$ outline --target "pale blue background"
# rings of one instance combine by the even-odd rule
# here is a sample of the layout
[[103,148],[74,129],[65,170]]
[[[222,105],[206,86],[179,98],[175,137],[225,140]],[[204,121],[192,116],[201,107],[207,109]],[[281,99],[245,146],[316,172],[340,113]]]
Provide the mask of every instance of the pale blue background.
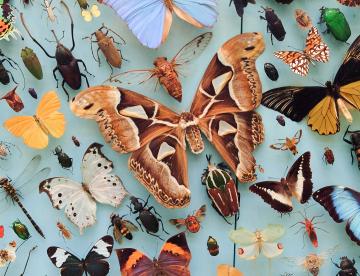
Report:
[[[276,41],[272,47],[269,34],[265,34],[267,48],[265,53],[258,59],[258,67],[265,91],[279,85],[317,85],[314,80],[322,83],[334,77],[348,45],[337,41],[330,35],[323,35],[331,50],[330,63],[313,65],[309,77],[303,78],[291,73],[289,69],[272,55],[273,50],[287,50],[288,46],[303,48],[306,33],[297,27],[293,16],[295,8],[300,7],[308,11],[316,25],[320,14],[319,8],[324,5],[341,8],[350,22],[353,33],[349,43],[360,33],[359,14],[360,9],[341,6],[334,0],[324,1],[295,0],[293,4],[281,6],[272,0],[260,1],[257,5],[250,5],[245,12],[244,31],[266,32],[266,22],[258,20],[260,5],[271,5],[283,20],[287,33],[284,43]],[[32,183],[33,191],[26,195],[24,203],[44,231],[47,239],[43,241],[17,207],[12,207],[1,214],[0,223],[6,226],[6,238],[0,241],[1,249],[9,240],[17,238],[7,226],[18,217],[28,225],[33,236],[20,251],[15,265],[11,267],[9,275],[19,275],[23,268],[28,251],[35,244],[39,245],[30,262],[27,275],[57,275],[58,271],[45,254],[47,247],[55,245],[68,248],[79,257],[84,257],[93,243],[106,232],[111,212],[128,213],[127,201],[117,211],[107,206],[98,206],[97,223],[80,236],[62,212],[52,208],[48,196],[38,194],[38,183]],[[271,150],[269,146],[278,138],[293,135],[299,128],[303,128],[303,138],[299,146],[299,153],[310,149],[312,153],[311,162],[315,189],[328,185],[346,185],[359,190],[359,171],[356,165],[351,166],[350,147],[341,140],[347,124],[342,118],[340,134],[334,136],[322,137],[309,129],[304,121],[298,124],[287,120],[287,127],[282,127],[275,121],[276,113],[263,107],[258,107],[265,123],[266,137],[264,144],[257,149],[255,157],[265,170],[265,174],[259,174],[259,181],[272,177],[281,178],[284,174],[285,168],[293,163],[295,159],[290,153]],[[206,151],[198,157],[188,153],[189,163],[189,176],[192,193],[191,207],[183,210],[166,210],[151,199],[150,203],[162,214],[167,230],[174,235],[177,230],[166,222],[169,218],[184,217],[205,203],[209,206],[206,218],[199,233],[187,235],[193,258],[190,265],[193,275],[215,275],[216,265],[223,263],[232,263],[233,245],[228,238],[228,233],[232,227],[224,223],[223,219],[212,209],[204,187],[199,180],[206,163],[205,154],[214,154],[214,161],[222,161],[210,144],[206,142]],[[149,68],[155,56],[164,55],[171,57],[186,43],[202,32],[175,18],[167,42],[157,50],[150,50],[142,47],[120,19],[107,7],[101,5],[102,16],[86,24],[81,17],[79,6],[68,0],[75,23],[76,46],[74,54],[77,58],[82,58],[96,78],[88,77],[92,85],[99,84],[108,77],[110,70],[101,55],[102,65],[100,69],[91,57],[89,42],[81,40],[104,22],[123,36],[128,44],[122,48],[123,56],[131,62],[124,62],[122,70]],[[2,162],[0,166],[12,168],[5,174],[14,178],[35,154],[40,153],[43,158],[43,165],[52,167],[51,176],[65,176],[81,181],[80,162],[86,148],[94,141],[104,143],[95,122],[80,119],[73,116],[68,108],[65,95],[60,87],[58,91],[68,123],[66,133],[60,140],[50,139],[49,147],[40,152],[26,148],[19,139],[14,138],[2,127],[0,140],[12,141],[21,147],[24,156],[8,162]],[[208,63],[220,45],[228,39],[239,33],[240,25],[234,7],[228,8],[228,0],[221,0],[219,6],[219,19],[213,30],[214,38],[201,57],[190,65],[187,79],[183,79],[184,92],[183,101],[180,105],[163,91],[155,93],[136,86],[137,91],[155,99],[179,112],[188,110],[199,82]],[[328,230],[329,234],[318,231],[320,248],[316,251],[306,238],[304,248],[301,234],[295,235],[296,229],[287,230],[286,236],[281,239],[285,246],[284,257],[300,257],[312,252],[320,253],[340,243],[341,247],[334,255],[335,260],[344,255],[355,257],[360,264],[359,247],[350,241],[344,230],[345,224],[336,224],[320,206],[316,205],[308,211],[309,215],[325,214],[326,223],[320,226]],[[25,33],[21,25],[17,23],[26,41],[0,42],[1,49],[20,63],[20,49],[27,46],[35,50],[43,64],[44,80],[37,81],[22,67],[26,75],[26,91],[18,90],[25,103],[25,108],[20,114],[33,114],[38,102],[28,95],[27,88],[34,87],[41,94],[56,87],[52,72],[56,62],[47,58]],[[301,219],[298,214],[281,217],[258,197],[248,191],[248,185],[241,185],[240,189],[241,195],[241,207],[239,224],[251,230],[261,229],[269,223],[281,223],[287,228]],[[45,37],[52,39],[50,29],[55,28],[58,34],[65,29],[65,44],[70,46],[69,20],[62,7],[57,3],[58,23],[52,26],[47,20],[38,0],[31,6],[24,9],[20,1],[16,0],[15,5],[24,12],[27,23],[37,39],[42,42],[52,55],[55,45],[44,42]],[[237,265],[246,275],[278,275],[290,271],[296,275],[305,275],[301,268],[289,265],[284,259],[278,258],[269,263],[264,257],[260,257],[255,263],[236,259]],[[122,179],[128,191],[137,196],[146,198],[147,192],[133,177],[127,168],[127,155],[119,155],[105,145],[104,152],[115,163],[115,171]],[[115,243],[115,248],[132,247],[142,250],[151,258],[158,255],[162,242],[139,231],[132,242],[126,241],[121,245]],[[59,144],[74,160],[74,173],[62,169],[51,151]],[[264,75],[263,66],[264,62],[273,62],[280,71],[280,78],[275,84]],[[59,234],[55,225],[57,220],[61,220],[76,234],[72,240],[65,243]],[[206,242],[209,234],[216,238],[220,246],[220,255],[211,258],[206,249]],[[322,159],[323,149],[326,145],[332,148],[336,159],[334,166],[326,166]],[[2,100],[0,122],[16,114]],[[115,253],[109,259],[111,266],[110,275],[119,275],[119,266]],[[330,262],[326,262],[321,271],[320,275],[335,275],[337,271]],[[353,111],[354,121],[352,129],[360,129],[359,113]],[[76,135],[81,143],[81,148],[76,148],[71,141],[71,135]],[[14,87],[12,83],[6,87],[1,86],[1,95]],[[295,210],[303,210],[297,203]],[[18,71],[14,76],[20,80]],[[321,25],[320,30],[326,29]]]

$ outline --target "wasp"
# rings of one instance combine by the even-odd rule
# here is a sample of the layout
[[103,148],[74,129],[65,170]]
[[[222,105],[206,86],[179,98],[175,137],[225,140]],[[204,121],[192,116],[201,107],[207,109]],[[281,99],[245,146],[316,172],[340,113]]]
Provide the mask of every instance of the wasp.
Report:
[[115,240],[120,243],[122,242],[122,238],[124,237],[129,240],[132,240],[133,238],[132,232],[140,230],[138,228],[138,227],[131,222],[127,220],[123,219],[126,215],[120,217],[119,215],[113,214],[110,216],[111,224],[108,228],[113,227],[113,235]]
[[56,225],[56,226],[63,237],[64,238],[68,240],[70,240],[72,238],[72,234],[70,230],[68,230],[66,226],[62,223],[58,221]]

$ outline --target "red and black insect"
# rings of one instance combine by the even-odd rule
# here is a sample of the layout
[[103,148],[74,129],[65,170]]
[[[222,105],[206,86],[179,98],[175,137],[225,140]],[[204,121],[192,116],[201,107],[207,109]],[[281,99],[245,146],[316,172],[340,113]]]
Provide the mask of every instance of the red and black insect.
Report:
[[230,171],[224,163],[214,164],[211,163],[211,156],[206,156],[208,163],[208,168],[204,170],[201,180],[203,185],[206,185],[207,192],[212,201],[212,205],[219,214],[225,218],[230,216],[237,215],[239,211],[240,205],[240,195],[237,189],[237,187],[231,175]]
[[283,41],[285,38],[286,32],[283,25],[281,20],[277,15],[273,9],[268,7],[262,7],[265,13],[265,18],[264,16],[260,16],[260,18],[266,21],[267,21],[267,31],[271,33],[271,41],[273,45],[273,36],[279,41]]
[[[350,125],[349,125],[345,133],[344,132],[343,140],[347,143],[351,145],[352,145],[351,153],[352,161],[352,165],[354,161],[354,159],[353,152],[354,154],[355,152],[358,163],[358,167],[360,170],[360,130],[354,131],[349,131],[349,129]],[[346,135],[349,134],[350,134],[350,140],[346,139]]]
[[206,205],[202,205],[193,215],[188,215],[185,219],[181,218],[175,219],[170,219],[169,222],[174,225],[178,228],[185,226],[192,233],[197,233],[200,229],[201,227],[200,222],[204,219],[206,211]]
[[325,164],[328,164],[333,165],[335,160],[335,158],[333,152],[329,147],[325,147],[324,150],[323,160],[327,163]]

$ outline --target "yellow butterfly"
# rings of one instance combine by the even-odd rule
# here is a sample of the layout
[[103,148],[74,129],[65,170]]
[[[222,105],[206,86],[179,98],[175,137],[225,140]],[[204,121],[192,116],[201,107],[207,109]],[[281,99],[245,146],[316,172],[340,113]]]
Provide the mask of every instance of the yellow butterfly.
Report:
[[91,5],[93,6],[89,9],[91,10],[82,10],[81,14],[86,22],[90,22],[92,19],[92,17],[98,17],[102,14],[101,13],[97,5]]
[[25,144],[31,148],[40,149],[45,149],[48,145],[48,136],[49,134],[56,138],[60,138],[65,132],[65,125],[66,123],[64,114],[58,111],[61,107],[61,103],[55,91],[50,91],[44,95],[39,104],[36,111],[36,114],[32,116],[16,116],[9,119],[4,122],[4,127],[12,134],[17,137],[22,137]]

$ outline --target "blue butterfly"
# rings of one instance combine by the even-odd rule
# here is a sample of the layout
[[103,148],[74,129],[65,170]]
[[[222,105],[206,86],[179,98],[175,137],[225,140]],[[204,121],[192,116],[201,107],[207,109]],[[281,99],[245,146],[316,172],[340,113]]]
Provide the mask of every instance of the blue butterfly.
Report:
[[165,41],[169,33],[172,21],[172,14],[174,11],[176,15],[182,19],[198,28],[211,27],[215,24],[218,14],[216,10],[217,0],[133,0],[97,0],[100,2],[112,7],[121,18],[127,23],[129,28],[143,45],[152,48],[157,48]]
[[350,236],[351,240],[355,241],[360,246],[360,193],[352,189],[347,187],[337,186],[327,186],[320,189],[313,194],[313,198],[326,209],[334,220],[334,221],[338,223],[346,221],[347,222],[346,229],[347,234]]

